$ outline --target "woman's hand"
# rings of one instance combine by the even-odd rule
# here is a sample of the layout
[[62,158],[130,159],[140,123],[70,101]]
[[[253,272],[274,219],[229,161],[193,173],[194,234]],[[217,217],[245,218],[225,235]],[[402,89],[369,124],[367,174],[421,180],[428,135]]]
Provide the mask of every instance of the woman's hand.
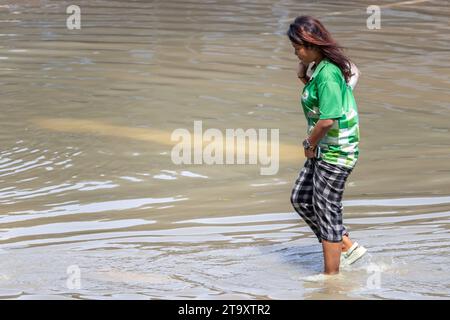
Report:
[[308,68],[308,65],[306,65],[301,61],[300,60],[297,70],[297,76],[300,78],[305,78],[306,76],[306,72]]
[[316,149],[313,150],[309,149],[304,149],[305,157],[309,159],[311,158],[315,158]]

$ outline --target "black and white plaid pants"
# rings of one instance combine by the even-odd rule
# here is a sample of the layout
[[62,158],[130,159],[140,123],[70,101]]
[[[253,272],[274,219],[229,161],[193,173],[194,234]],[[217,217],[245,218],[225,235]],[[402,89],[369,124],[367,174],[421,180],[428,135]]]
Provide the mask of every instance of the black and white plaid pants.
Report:
[[291,194],[291,203],[296,211],[310,227],[317,237],[320,243],[324,240],[332,242],[338,242],[342,241],[342,235],[348,235],[347,230],[343,224],[343,213],[342,198],[346,181],[353,169],[338,165],[328,163],[320,159],[313,158],[307,159],[299,174]]

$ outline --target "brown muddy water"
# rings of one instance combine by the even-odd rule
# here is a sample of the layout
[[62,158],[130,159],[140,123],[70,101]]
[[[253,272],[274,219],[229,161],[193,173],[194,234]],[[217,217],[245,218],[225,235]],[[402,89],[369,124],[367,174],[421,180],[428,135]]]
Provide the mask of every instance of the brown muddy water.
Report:
[[[340,1],[338,5],[325,1],[264,0],[150,1],[20,1],[0,1],[0,86],[1,90],[0,163],[0,299],[70,298],[87,299],[426,299],[450,298],[450,186],[449,1],[376,2],[381,6],[381,30],[369,30],[366,25],[368,1]],[[304,161],[299,148],[307,127],[298,101],[302,87],[295,75],[297,62],[285,33],[289,23],[299,14],[317,15],[343,45],[362,73],[355,94],[360,112],[362,141],[360,161],[347,182],[344,219],[352,237],[370,250],[365,258],[331,279],[313,278],[322,271],[321,246],[290,206],[290,189]],[[260,175],[260,165],[175,165],[171,160],[172,143],[168,137],[177,127],[192,131],[196,120],[202,120],[204,129],[251,128],[280,129],[280,164],[276,175]],[[66,8],[73,3],[81,7],[81,30],[66,29]]]

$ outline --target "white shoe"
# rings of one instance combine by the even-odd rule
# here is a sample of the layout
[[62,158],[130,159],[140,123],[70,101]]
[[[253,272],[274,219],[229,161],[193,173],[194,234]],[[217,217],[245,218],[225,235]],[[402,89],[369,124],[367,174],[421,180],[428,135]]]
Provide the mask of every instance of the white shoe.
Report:
[[352,264],[362,257],[367,251],[367,249],[360,245],[356,242],[354,242],[352,246],[347,250],[349,251],[343,252],[341,253],[340,264],[344,266],[346,265],[350,265]]

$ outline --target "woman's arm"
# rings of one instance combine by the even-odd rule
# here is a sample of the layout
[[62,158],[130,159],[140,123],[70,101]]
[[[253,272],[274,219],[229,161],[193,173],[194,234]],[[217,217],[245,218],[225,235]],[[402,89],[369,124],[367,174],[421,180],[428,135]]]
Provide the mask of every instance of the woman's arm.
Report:
[[309,140],[312,146],[316,147],[320,141],[326,134],[333,125],[335,120],[331,119],[322,119],[317,122],[313,129],[310,136],[309,135]]
[[305,155],[307,158],[311,158],[315,157],[315,152],[318,144],[322,138],[323,138],[333,125],[335,120],[331,119],[322,119],[317,122],[313,129],[310,136],[307,139],[309,140],[311,147],[311,149],[305,149]]
[[306,84],[309,80],[310,77],[309,77],[305,75],[304,77],[299,77],[300,81],[304,84]]
[[298,68],[297,71],[297,75],[301,82],[303,82],[303,84],[306,84],[309,80],[310,77],[307,74],[308,66],[303,63],[304,62],[299,62]]

